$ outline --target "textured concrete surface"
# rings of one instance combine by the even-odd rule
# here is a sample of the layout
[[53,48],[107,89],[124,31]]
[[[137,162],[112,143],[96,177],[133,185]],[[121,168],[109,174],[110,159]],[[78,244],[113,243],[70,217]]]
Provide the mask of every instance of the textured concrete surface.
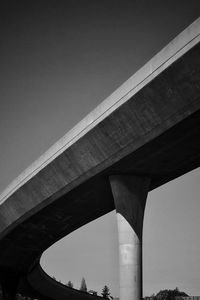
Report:
[[4,191],[0,198],[0,274],[16,274],[20,277],[30,273],[34,265],[38,263],[42,252],[62,237],[81,226],[114,209],[114,203],[109,183],[109,176],[115,174],[133,174],[151,178],[150,190],[155,188],[195,168],[200,166],[200,146],[199,142],[200,122],[200,43],[200,19],[198,19],[125,83],[84,120],[80,123],[20,176]]
[[120,294],[119,296],[120,300],[142,300],[142,244],[141,246],[142,241],[140,241],[138,237],[130,225],[126,220],[121,214],[117,213],[117,217],[119,236],[119,261],[120,277],[119,275],[120,281]]
[[135,176],[131,175],[116,175],[110,177],[110,182],[115,204],[117,216],[119,243],[119,257],[120,279],[120,300],[138,300],[142,299],[142,233],[144,213],[147,195],[149,190],[150,179],[146,177]]

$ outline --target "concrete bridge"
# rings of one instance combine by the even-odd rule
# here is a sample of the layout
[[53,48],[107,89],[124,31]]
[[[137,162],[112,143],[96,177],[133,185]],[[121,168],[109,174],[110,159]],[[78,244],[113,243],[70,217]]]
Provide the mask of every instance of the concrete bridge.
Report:
[[11,184],[0,197],[0,279],[5,299],[14,299],[17,290],[29,295],[46,299],[89,299],[92,295],[74,294],[51,279],[40,267],[40,255],[54,243],[74,230],[116,208],[118,221],[120,257],[120,300],[132,299],[137,300],[142,297],[142,228],[145,205],[148,192],[185,173],[200,166],[200,145],[199,141],[200,123],[200,21],[199,18],[169,44],[66,135],[51,148]]

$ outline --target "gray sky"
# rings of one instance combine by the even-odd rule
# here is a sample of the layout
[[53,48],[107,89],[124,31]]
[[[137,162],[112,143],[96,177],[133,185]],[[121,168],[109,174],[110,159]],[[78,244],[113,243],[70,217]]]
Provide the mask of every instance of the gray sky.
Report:
[[[123,1],[112,0],[34,1],[8,1],[0,3],[0,104],[0,192],[4,189],[15,177],[95,107],[186,27],[200,15],[200,1],[157,0]],[[198,249],[200,248],[199,221],[200,204],[198,199],[199,191],[198,185],[200,172],[197,170],[150,193],[146,211],[144,231],[144,291],[146,295],[164,288],[175,288],[176,286],[192,295],[196,294],[200,295],[200,259]],[[110,285],[112,294],[118,296],[117,237],[116,220],[113,212],[82,228],[54,246],[42,260],[45,270],[65,282],[71,279],[78,288],[84,275],[89,288],[101,290],[104,284]]]

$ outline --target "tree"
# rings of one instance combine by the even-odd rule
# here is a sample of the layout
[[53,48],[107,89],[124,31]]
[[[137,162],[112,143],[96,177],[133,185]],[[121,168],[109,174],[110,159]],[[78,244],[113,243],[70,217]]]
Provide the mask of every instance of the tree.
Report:
[[81,282],[80,291],[88,292],[87,291],[87,287],[86,282],[84,277],[83,276]]
[[110,297],[110,295],[109,288],[105,285],[102,290],[102,293],[101,294],[104,299],[109,299]]
[[69,280],[66,285],[68,287],[73,288],[73,283]]
[[185,293],[178,290],[180,289],[176,288],[173,290],[169,290],[171,289],[167,290],[168,289],[163,290],[162,290],[156,294],[155,299],[160,300],[175,300],[176,295],[177,296],[183,296],[181,297],[187,296],[189,296]]

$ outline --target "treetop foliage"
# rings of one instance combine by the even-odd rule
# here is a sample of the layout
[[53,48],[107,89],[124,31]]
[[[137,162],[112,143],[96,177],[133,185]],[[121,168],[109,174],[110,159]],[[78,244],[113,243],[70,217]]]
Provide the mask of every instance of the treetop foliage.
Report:
[[101,292],[102,297],[106,299],[110,299],[110,293],[109,288],[105,285],[102,290],[102,294]]
[[66,285],[68,287],[73,288],[73,283],[69,280]]
[[163,290],[159,291],[156,295],[152,295],[152,298],[156,300],[174,300],[175,298],[175,297],[179,296],[186,297],[188,296],[185,292],[179,291],[180,290],[176,287],[174,290],[168,289]]
[[86,282],[84,277],[83,276],[81,282],[80,291],[88,292],[87,291],[87,287]]

